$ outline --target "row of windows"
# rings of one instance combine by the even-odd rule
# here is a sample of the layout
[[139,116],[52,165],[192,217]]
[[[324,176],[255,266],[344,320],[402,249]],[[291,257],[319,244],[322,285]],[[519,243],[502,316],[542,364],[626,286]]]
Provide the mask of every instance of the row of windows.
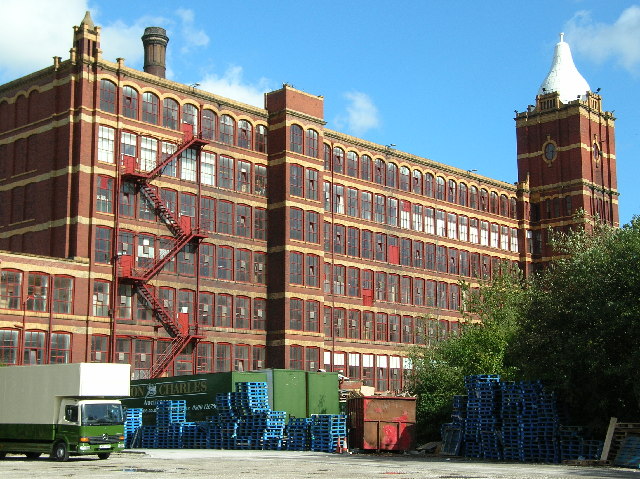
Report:
[[[333,168],[333,172],[374,182],[381,185],[445,201],[491,213],[513,218],[517,218],[517,202],[515,197],[508,198],[506,194],[501,194],[461,182],[459,183],[452,179],[446,180],[441,176],[434,177],[430,172],[423,173],[418,169],[411,170],[404,166],[399,168],[394,162],[387,163],[379,157],[373,161],[367,154],[360,157],[353,151],[349,151],[346,156],[346,165],[344,150],[338,147],[333,147],[333,156],[330,146],[325,143],[324,147],[325,159],[325,171]],[[313,193],[303,193],[302,172],[303,168],[299,165],[290,165],[290,194],[297,196],[305,196],[309,199],[315,199]],[[295,138],[302,138],[301,130],[298,135],[294,135],[293,130],[301,127],[291,125],[291,150],[302,152],[302,145],[293,143]],[[307,183],[307,187],[316,188]],[[307,134],[314,131],[307,129]]]
[[[196,255],[199,259],[199,266],[198,273],[201,278],[218,279],[261,284],[266,284],[266,253],[253,251],[229,246],[201,243],[197,255],[195,245],[187,244],[172,258],[164,265],[162,271],[168,273],[176,273],[187,276],[196,276]],[[169,253],[175,240],[169,237],[159,237],[146,233],[136,233],[122,229],[118,233],[117,256],[133,256],[135,267],[145,270],[150,268]],[[109,264],[111,259],[113,230],[108,227],[96,227],[94,254],[95,263]]]
[[19,310],[43,312],[50,311],[63,314],[73,314],[74,279],[67,276],[51,275],[39,272],[25,272],[14,270],[3,269],[0,274],[0,308]]
[[25,331],[23,337],[18,329],[0,329],[0,365],[15,365],[20,364],[29,365],[61,363],[71,363],[72,339],[72,334],[67,332],[53,332],[49,334],[44,331],[32,330]]
[[[150,124],[159,125],[175,130],[183,123],[192,125],[194,132],[198,133],[205,139],[219,141],[223,143],[261,152],[267,152],[267,129],[265,125],[258,125],[254,128],[252,123],[244,119],[237,122],[231,115],[224,114],[219,117],[212,109],[199,110],[194,104],[185,103],[180,107],[177,101],[171,98],[164,98],[161,103],[158,96],[150,92],[144,92],[140,98],[139,92],[131,86],[124,86],[122,90],[121,114],[127,118],[138,119]],[[103,78],[100,84],[100,110],[111,113],[116,113],[117,107],[117,86],[112,82]]]
[[[191,324],[197,324],[201,326],[212,326],[239,329],[264,331],[266,323],[266,300],[262,298],[251,298],[243,296],[235,296],[225,293],[215,293],[200,291],[196,300],[196,292],[188,289],[178,289],[167,287],[155,287],[147,286],[151,291],[156,293],[165,310],[173,317],[184,314]],[[153,311],[142,295],[135,295],[131,286],[120,284],[115,311],[115,318],[122,320],[154,321]]]
[[[213,152],[201,151],[199,161],[200,168],[198,172],[198,158],[197,151],[193,149],[187,149],[163,167],[162,174],[169,177],[179,178],[186,181],[196,182],[199,174],[201,184],[205,186],[214,186],[246,193],[251,193],[261,196],[267,196],[267,172],[266,165],[254,164],[245,160],[237,160],[228,156],[222,155],[216,156]],[[177,147],[174,143],[159,141],[155,138],[146,136],[141,136],[128,132],[121,132],[120,154],[135,158],[135,167],[142,171],[151,171],[175,153]],[[100,125],[98,140],[98,161],[113,164],[115,160],[115,129]]]
[[[223,342],[216,343],[205,341],[199,341],[195,347],[187,346],[173,361],[168,370],[169,376],[180,375],[202,374],[215,372],[244,371],[262,369],[265,365],[265,347],[242,344],[234,344]],[[123,336],[118,336],[116,340],[114,362],[131,365],[134,379],[148,378],[150,369],[154,360],[165,352],[170,344],[170,340]],[[102,335],[92,335],[91,340],[91,362],[107,362],[109,357],[109,337]]]
[[[436,244],[389,235],[337,224],[324,222],[324,251],[359,258],[384,262],[423,269],[436,269],[436,264],[440,272],[447,272],[448,266],[440,267],[441,257],[456,257],[458,249],[440,245],[436,249]],[[480,236],[478,236],[478,223],[476,219],[473,228],[468,230],[469,236],[473,243],[478,242],[482,245],[518,253],[518,233],[517,229],[480,222]],[[290,237],[297,238],[303,237],[315,239],[313,232],[294,230],[297,225],[290,224]],[[469,277],[472,273],[462,273],[457,266],[448,270],[453,274],[462,274]],[[461,255],[467,255],[466,251],[460,250]],[[463,237],[467,239],[467,230]],[[460,263],[456,258],[455,264]],[[450,259],[446,263],[453,263]],[[446,254],[447,248],[450,253]]]
[[[201,232],[212,233],[219,233],[260,240],[266,240],[267,217],[265,208],[256,208],[243,204],[238,204],[225,200],[219,200],[203,195],[200,200],[200,208],[199,227]],[[155,206],[143,190],[137,190],[131,183],[124,183],[121,193],[119,213],[121,217],[135,218],[151,221],[158,221],[158,215]],[[164,207],[174,218],[183,217],[190,217],[192,227],[196,227],[196,217],[197,195],[166,188],[161,188],[156,193],[159,197]],[[113,214],[113,187],[114,179],[106,176],[98,176],[96,192],[96,211]]]
[[[396,198],[350,188],[324,181],[324,207],[325,211],[349,216],[404,229],[411,229],[416,231],[468,241],[467,236],[468,217],[425,206]],[[471,224],[477,226],[477,220],[472,219]],[[458,226],[458,215],[460,219],[460,232]]]
[[326,371],[340,372],[354,380],[362,380],[364,385],[374,387],[379,391],[401,391],[405,385],[412,367],[411,361],[407,358],[396,356],[338,352],[323,351],[322,363],[319,363],[320,349],[313,347],[306,347],[299,345],[290,345],[289,350],[289,367],[293,369],[304,369],[312,371],[321,364]]

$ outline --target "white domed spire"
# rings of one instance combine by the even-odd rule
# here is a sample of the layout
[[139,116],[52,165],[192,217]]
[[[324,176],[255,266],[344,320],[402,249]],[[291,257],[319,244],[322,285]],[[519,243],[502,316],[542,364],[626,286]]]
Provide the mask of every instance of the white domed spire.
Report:
[[556,44],[552,64],[549,72],[540,87],[538,94],[540,95],[552,92],[558,92],[560,96],[560,100],[564,103],[575,100],[579,97],[586,100],[586,94],[590,89],[588,83],[578,71],[573,61],[569,45],[563,39],[565,33],[560,33],[560,42]]

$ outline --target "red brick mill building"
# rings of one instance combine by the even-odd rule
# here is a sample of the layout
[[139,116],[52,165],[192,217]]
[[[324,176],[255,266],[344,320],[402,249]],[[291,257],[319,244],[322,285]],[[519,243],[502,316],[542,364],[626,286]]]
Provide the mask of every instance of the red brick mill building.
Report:
[[136,377],[257,369],[265,367],[340,370],[381,390],[400,390],[408,363],[405,347],[437,340],[459,330],[460,279],[473,283],[494,273],[502,260],[517,263],[528,272],[551,258],[546,239],[548,227],[568,229],[578,208],[618,225],[613,117],[574,67],[568,45],[560,39],[552,67],[533,104],[516,114],[518,182],[513,185],[324,128],[323,98],[286,86],[266,94],[263,109],[164,79],[164,57],[168,39],[162,28],[144,30],[145,71],[104,60],[100,52],[100,30],[88,14],[75,30],[69,59],[55,58],[51,66],[0,86],[0,362],[7,364],[103,361],[131,363]]

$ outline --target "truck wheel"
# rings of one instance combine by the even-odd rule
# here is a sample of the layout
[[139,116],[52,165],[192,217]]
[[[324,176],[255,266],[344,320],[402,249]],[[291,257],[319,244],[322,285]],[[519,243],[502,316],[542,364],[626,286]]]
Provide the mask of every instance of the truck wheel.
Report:
[[106,452],[104,453],[98,453],[97,455],[100,460],[104,460],[109,458],[111,454]]
[[29,459],[38,459],[41,455],[41,453],[35,452],[28,452],[24,455]]
[[69,460],[69,453],[67,445],[64,441],[60,441],[55,444],[52,451],[51,458],[57,461],[63,462]]

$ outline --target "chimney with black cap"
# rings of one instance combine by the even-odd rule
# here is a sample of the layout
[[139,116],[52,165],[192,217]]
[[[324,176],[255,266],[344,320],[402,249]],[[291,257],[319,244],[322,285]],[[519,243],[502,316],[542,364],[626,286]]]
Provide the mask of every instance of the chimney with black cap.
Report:
[[144,32],[142,39],[144,50],[144,71],[151,74],[164,78],[166,73],[166,49],[169,39],[166,34],[166,29],[159,27],[147,27]]

